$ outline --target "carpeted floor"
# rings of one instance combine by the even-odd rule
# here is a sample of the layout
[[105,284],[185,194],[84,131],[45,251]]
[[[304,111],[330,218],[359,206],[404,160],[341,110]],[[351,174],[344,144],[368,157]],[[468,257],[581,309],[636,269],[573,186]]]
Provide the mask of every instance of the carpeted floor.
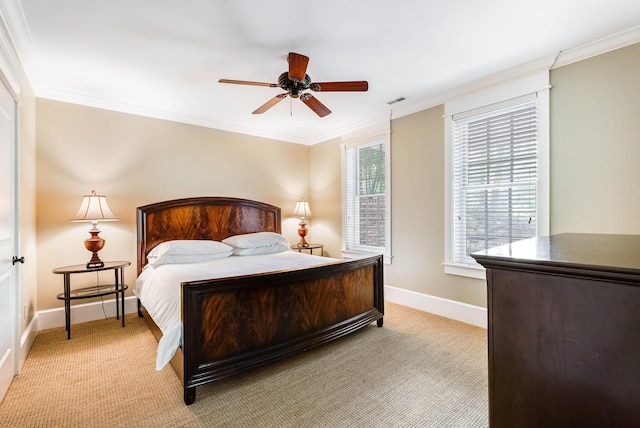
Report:
[[135,315],[128,315],[125,329],[114,319],[95,321],[72,326],[72,340],[66,340],[64,328],[43,331],[38,336],[20,375],[15,378],[0,406],[0,427],[346,427],[484,427],[488,426],[487,399],[487,339],[486,330],[393,304],[387,304],[383,329],[372,325],[345,338],[258,370],[197,389],[196,403],[188,407],[184,404],[181,384],[170,365],[158,372],[154,370],[156,341],[144,322]]

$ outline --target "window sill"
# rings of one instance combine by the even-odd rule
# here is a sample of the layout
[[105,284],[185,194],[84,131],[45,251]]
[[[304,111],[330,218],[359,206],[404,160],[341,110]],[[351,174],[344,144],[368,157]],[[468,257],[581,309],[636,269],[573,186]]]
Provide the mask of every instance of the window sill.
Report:
[[468,277],[477,279],[486,280],[486,272],[484,267],[478,266],[478,267],[466,265],[460,265],[447,263],[443,263],[445,272],[447,274]]

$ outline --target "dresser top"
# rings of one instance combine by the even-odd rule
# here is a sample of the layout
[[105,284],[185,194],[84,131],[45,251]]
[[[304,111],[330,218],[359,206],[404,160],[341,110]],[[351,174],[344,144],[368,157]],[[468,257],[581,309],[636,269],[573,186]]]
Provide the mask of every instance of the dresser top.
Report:
[[640,275],[640,235],[591,234],[575,233],[565,233],[554,235],[529,239],[473,253],[472,257],[485,267],[498,267],[516,264],[521,266],[528,265],[533,269],[544,269],[544,266],[569,268],[581,270],[612,271]]

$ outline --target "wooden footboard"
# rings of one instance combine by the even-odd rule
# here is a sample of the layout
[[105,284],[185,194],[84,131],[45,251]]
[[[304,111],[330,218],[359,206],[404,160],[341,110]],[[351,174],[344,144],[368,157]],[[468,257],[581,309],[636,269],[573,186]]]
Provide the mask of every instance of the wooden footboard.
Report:
[[377,321],[378,326],[382,326],[384,309],[383,290],[383,268],[382,256],[340,261],[315,267],[229,278],[182,283],[183,354],[184,360],[183,374],[184,400],[186,404],[194,403],[196,387],[272,362],[341,337]]

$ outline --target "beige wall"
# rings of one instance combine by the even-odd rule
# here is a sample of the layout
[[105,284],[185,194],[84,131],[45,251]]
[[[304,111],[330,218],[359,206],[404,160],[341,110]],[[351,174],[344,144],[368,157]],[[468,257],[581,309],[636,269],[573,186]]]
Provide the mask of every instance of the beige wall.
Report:
[[637,192],[640,186],[640,86],[640,43],[559,68],[551,73],[551,233],[574,232],[640,234],[640,199]]
[[[130,260],[133,266],[126,271],[126,282],[132,286],[135,279],[136,245],[135,210],[137,206],[168,199],[196,196],[228,196],[253,199],[279,206],[283,209],[283,234],[297,243],[297,221],[288,216],[300,196],[309,197],[308,167],[309,163],[309,147],[290,143],[260,138],[42,99],[37,100],[37,169],[38,310],[63,306],[55,296],[62,291],[62,277],[50,273],[54,267],[83,263],[89,260],[91,254],[83,247],[83,240],[89,237],[90,224],[68,222],[78,209],[83,195],[94,189],[107,196],[112,211],[120,218],[120,222],[105,222],[98,225],[107,244],[100,254],[102,260]],[[97,279],[91,275],[72,276],[72,286],[88,285]],[[112,282],[112,272],[98,280]]]
[[[444,134],[443,107],[439,106],[391,121],[391,130],[392,246],[393,263],[384,266],[385,284],[421,293],[481,306],[486,306],[486,287],[483,281],[445,274],[442,264],[444,260]],[[331,256],[340,257],[342,234],[341,158],[340,139],[336,139],[312,146],[310,175],[312,207],[315,216],[310,225],[310,239],[323,242]]]
[[[286,216],[301,195],[310,200],[314,216],[309,222],[309,241],[325,243],[326,254],[339,258],[342,235],[341,154],[339,138],[309,147],[44,100],[38,100],[37,188],[38,260],[38,310],[60,306],[54,297],[61,289],[61,280],[50,273],[54,266],[84,262],[88,255],[81,241],[86,238],[89,225],[67,223],[79,204],[81,195],[94,188],[108,196],[112,209],[123,221],[100,225],[107,242],[102,258],[135,260],[135,206],[160,200],[197,195],[222,195],[257,199],[283,207],[285,235],[297,242],[297,221]],[[640,43],[551,71],[551,232],[640,233],[640,199],[632,197],[640,179],[640,170],[635,164],[639,158],[640,110]],[[487,306],[485,281],[444,274],[444,124],[441,105],[392,121],[392,264],[385,266],[385,284],[478,306]],[[128,283],[133,283],[135,267],[128,270]]]
[[385,266],[385,284],[443,298],[480,306],[486,306],[486,290],[484,281],[446,274],[442,264],[444,260],[444,135],[443,105],[400,118],[392,121],[391,147],[392,161],[392,246],[393,260],[391,265]]
[[315,242],[324,244],[324,255],[332,257],[340,258],[342,246],[342,170],[340,144],[340,139],[336,139],[311,146],[309,175],[310,179],[310,204],[314,217],[308,221],[309,232],[308,237],[309,242]]
[[[634,197],[640,181],[640,169],[637,165],[640,153],[640,43],[551,71],[551,112],[551,233],[576,232],[640,234],[640,198]],[[392,265],[385,265],[385,283],[392,286],[479,306],[486,306],[486,281],[444,274],[444,133],[443,106],[436,107],[391,121],[391,145],[392,159],[391,177],[392,187]],[[312,196],[328,206],[322,217],[314,221],[327,226],[326,230],[317,226],[311,233],[329,245],[332,255],[337,254],[341,246],[340,237],[335,232],[341,225],[341,214],[337,198],[326,197],[333,192],[340,195],[340,151],[339,140],[333,140],[311,148],[311,176]],[[316,203],[313,210],[326,209]]]

